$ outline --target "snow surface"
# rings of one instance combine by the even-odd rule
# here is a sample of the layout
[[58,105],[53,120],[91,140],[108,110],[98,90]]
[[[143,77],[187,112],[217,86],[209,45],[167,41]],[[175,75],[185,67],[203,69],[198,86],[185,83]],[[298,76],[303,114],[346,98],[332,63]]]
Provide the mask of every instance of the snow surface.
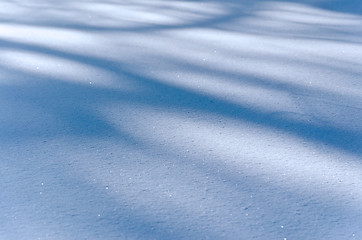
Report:
[[287,0],[283,1],[252,0],[240,1],[102,0],[55,1],[37,0],[1,0],[0,8],[0,239],[267,239],[293,240],[334,239],[362,239],[362,1]]

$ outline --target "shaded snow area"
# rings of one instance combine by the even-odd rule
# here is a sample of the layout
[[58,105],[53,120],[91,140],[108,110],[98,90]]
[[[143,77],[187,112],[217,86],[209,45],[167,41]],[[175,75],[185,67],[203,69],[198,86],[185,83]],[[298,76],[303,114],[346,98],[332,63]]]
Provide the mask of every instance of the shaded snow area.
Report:
[[62,0],[1,0],[0,5],[0,240],[49,239],[53,240],[106,239],[178,239],[329,240],[362,239],[362,2],[358,0],[286,0],[206,1],[172,0]]

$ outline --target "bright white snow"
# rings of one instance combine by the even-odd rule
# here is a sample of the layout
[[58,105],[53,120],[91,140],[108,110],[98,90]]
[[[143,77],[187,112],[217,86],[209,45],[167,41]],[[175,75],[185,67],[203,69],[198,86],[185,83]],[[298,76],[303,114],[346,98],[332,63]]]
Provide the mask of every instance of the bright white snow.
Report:
[[300,0],[271,1],[263,0],[237,1],[105,0],[55,1],[37,0],[21,1],[2,0],[0,7],[0,239],[281,239],[362,239],[362,9],[359,0],[344,1]]

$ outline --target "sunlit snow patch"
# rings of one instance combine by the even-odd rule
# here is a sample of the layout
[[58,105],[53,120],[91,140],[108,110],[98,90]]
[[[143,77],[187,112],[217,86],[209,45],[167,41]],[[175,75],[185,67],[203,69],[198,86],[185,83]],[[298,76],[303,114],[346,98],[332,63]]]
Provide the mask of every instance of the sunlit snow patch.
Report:
[[4,62],[6,67],[15,71],[20,71],[34,76],[34,78],[28,80],[35,80],[37,75],[40,78],[47,78],[89,85],[93,85],[105,87],[110,87],[116,83],[117,76],[102,69],[85,64],[62,58],[56,56],[52,56],[44,54],[24,51],[4,51],[0,58],[2,62]]

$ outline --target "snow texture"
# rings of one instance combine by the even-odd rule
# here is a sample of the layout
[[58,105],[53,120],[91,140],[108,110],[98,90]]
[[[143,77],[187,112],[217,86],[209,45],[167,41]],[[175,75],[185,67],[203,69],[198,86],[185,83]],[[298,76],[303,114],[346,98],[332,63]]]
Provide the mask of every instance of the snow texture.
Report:
[[1,0],[0,8],[0,239],[60,239],[191,239],[322,240],[362,239],[362,1],[287,0],[283,1],[251,0],[246,1],[110,0],[47,1],[43,0]]

